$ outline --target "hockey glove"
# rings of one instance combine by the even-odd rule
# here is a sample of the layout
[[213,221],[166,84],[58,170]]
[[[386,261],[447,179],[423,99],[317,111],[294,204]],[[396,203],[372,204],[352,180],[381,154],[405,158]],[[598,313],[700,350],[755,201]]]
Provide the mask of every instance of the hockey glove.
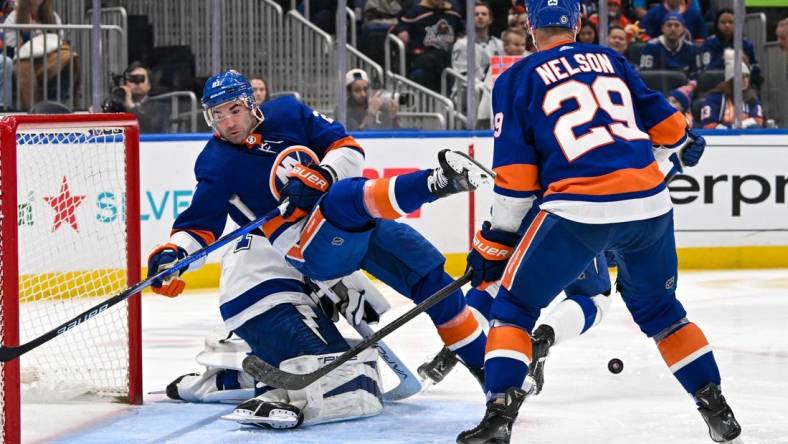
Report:
[[705,150],[706,142],[702,136],[696,134],[691,130],[687,129],[687,133],[689,140],[681,149],[680,152],[681,163],[686,166],[693,167],[697,165]]
[[494,229],[489,221],[485,221],[481,230],[477,232],[473,242],[473,248],[467,257],[467,266],[473,269],[471,284],[475,287],[483,289],[491,283],[498,281],[501,277],[514,248],[520,238],[520,234]]
[[[148,277],[155,275],[164,270],[170,268],[179,260],[187,256],[186,250],[172,243],[168,243],[159,246],[152,251],[148,259]],[[154,280],[152,287],[153,291],[158,294],[170,297],[176,297],[185,289],[185,282],[179,278],[185,271],[184,269],[170,275],[167,279],[163,281],[159,279]]]
[[326,168],[319,165],[314,165],[308,166],[300,163],[295,165],[289,175],[289,179],[282,191],[281,196],[282,200],[288,199],[288,205],[283,217],[288,218],[298,210],[307,213],[313,209],[319,199],[328,189],[334,183],[334,175]]

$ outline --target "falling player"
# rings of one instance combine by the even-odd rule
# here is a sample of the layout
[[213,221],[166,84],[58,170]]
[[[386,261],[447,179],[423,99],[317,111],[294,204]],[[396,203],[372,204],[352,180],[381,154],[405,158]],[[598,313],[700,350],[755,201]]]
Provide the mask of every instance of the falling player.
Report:
[[519,221],[530,206],[529,198],[539,190],[543,195],[540,210],[513,251],[501,278],[501,287],[490,309],[491,325],[485,355],[485,385],[488,396],[487,412],[478,426],[457,436],[460,443],[510,442],[511,428],[526,394],[522,389],[533,354],[530,334],[541,310],[601,252],[612,249],[618,259],[618,283],[622,298],[643,332],[653,340],[679,383],[693,397],[714,441],[736,439],[741,430],[720,390],[720,375],[710,347],[699,327],[687,319],[686,312],[675,296],[677,265],[670,198],[651,146],[678,151],[684,165],[694,166],[702,154],[706,141],[687,132],[685,121],[659,93],[648,90],[623,57],[608,48],[574,43],[579,23],[578,0],[532,0],[528,2],[529,28],[539,52],[512,67],[498,79],[493,94],[494,124],[494,165],[499,171],[495,182],[510,192],[496,194],[492,210],[491,230],[499,230],[509,217]]
[[[287,97],[255,105],[250,84],[240,73],[230,70],[207,80],[202,100],[206,119],[216,132],[196,161],[197,186],[190,206],[176,218],[169,242],[155,249],[149,257],[149,275],[160,271],[211,241],[222,233],[228,215],[239,226],[250,220],[241,207],[256,215],[268,214],[285,201],[284,212],[263,227],[271,242],[255,234],[244,238],[223,256],[220,289],[220,310],[226,328],[246,341],[254,354],[268,362],[292,370],[313,365],[349,348],[334,326],[310,298],[304,284],[303,274],[317,280],[337,278],[363,267],[402,294],[418,303],[453,280],[443,270],[444,258],[429,242],[408,226],[391,220],[438,198],[474,188],[482,179],[479,165],[455,152],[442,152],[439,167],[393,178],[367,180],[360,177],[364,151],[340,124]],[[342,387],[360,375],[366,381],[378,381],[366,363],[375,359],[353,361],[322,385],[324,393],[283,393],[275,389],[240,406],[250,414],[247,423],[293,427],[305,420],[325,420],[326,416],[341,413],[341,418],[365,416],[380,412],[379,387],[366,384],[338,394],[331,388]],[[466,306],[459,290],[427,311],[445,343],[456,351],[466,364],[480,372],[486,336]],[[167,281],[154,284],[154,291],[167,296],[178,296],[186,284],[176,276]],[[359,409],[348,411],[337,406],[355,403]],[[285,246],[283,254],[271,245]],[[285,416],[281,422],[272,417],[278,414]],[[307,395],[314,401],[303,406]],[[327,190],[333,190],[318,206]]]

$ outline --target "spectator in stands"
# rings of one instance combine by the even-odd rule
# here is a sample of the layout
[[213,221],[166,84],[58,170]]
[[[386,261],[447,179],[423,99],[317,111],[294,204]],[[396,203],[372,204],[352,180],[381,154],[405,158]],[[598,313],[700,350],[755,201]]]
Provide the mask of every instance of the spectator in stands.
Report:
[[608,33],[608,46],[616,51],[620,54],[625,57],[629,46],[629,42],[627,34],[624,28],[618,25],[612,25]]
[[513,4],[513,0],[489,0],[486,2],[490,5],[492,17],[492,22],[489,33],[494,36],[501,36],[504,31],[509,28],[508,17]]
[[526,11],[524,7],[520,5],[516,5],[510,9],[507,22],[509,28],[518,28],[522,29],[527,32],[527,16]]
[[581,21],[581,26],[579,31],[577,40],[581,43],[594,44],[598,44],[598,37],[597,30],[596,26],[587,19],[583,18]]
[[[726,63],[725,70],[725,81],[721,83],[707,95],[700,113],[702,127],[713,129],[728,129],[734,127],[736,112],[733,101],[734,65],[731,57],[730,63]],[[742,108],[738,113],[742,128],[757,128],[762,127],[764,121],[761,103],[754,89],[750,87],[749,76],[750,72],[746,64],[742,62]]]
[[[490,26],[492,22],[491,9],[486,3],[477,2],[474,8],[475,48],[475,58],[476,68],[475,75],[477,80],[482,80],[489,67],[491,56],[503,54],[503,42],[499,38],[491,36],[489,33]],[[452,68],[466,76],[468,71],[467,62],[468,40],[466,35],[456,41],[452,49]]]
[[503,49],[504,55],[509,56],[527,56],[533,53],[527,50],[526,44],[527,42],[526,33],[523,29],[517,28],[510,28],[502,33]]
[[777,26],[776,31],[777,40],[778,44],[783,51],[788,54],[788,17],[779,21]]
[[268,87],[267,83],[263,77],[259,76],[260,77],[254,77],[250,79],[250,83],[252,87],[254,96],[255,102],[258,106],[267,101],[269,97]]
[[399,102],[396,97],[379,90],[371,94],[369,90],[370,84],[368,75],[363,69],[352,69],[346,73],[347,101],[347,121],[346,128],[351,131],[375,129],[384,129],[399,128],[397,113],[399,109]]
[[[20,87],[20,109],[29,110],[35,102],[44,99],[66,101],[78,86],[77,69],[73,70],[75,74],[72,86],[69,64],[76,59],[76,55],[65,40],[62,32],[48,32],[39,29],[28,31],[6,30],[4,39],[9,55],[17,54],[15,70]],[[51,0],[18,0],[16,9],[8,14],[4,24],[62,24],[60,17],[53,9]],[[29,43],[34,38],[41,41],[34,46],[42,50],[46,49],[40,55],[31,50],[33,44]],[[42,90],[45,75],[48,81],[48,89],[45,95]],[[53,38],[60,41],[60,46],[50,45],[49,41]],[[60,90],[58,90],[57,76],[60,76]],[[45,64],[45,57],[47,69],[43,68]],[[48,43],[44,44],[45,39]]]
[[381,65],[384,63],[385,55],[383,51],[386,37],[392,27],[397,24],[399,16],[410,8],[412,0],[367,0],[364,4],[362,17],[361,36],[360,44],[362,52]]
[[[719,70],[724,69],[725,65],[723,55],[726,48],[733,48],[734,26],[734,11],[729,8],[723,8],[718,11],[714,23],[714,34],[707,38],[700,49],[701,53],[701,63],[704,70]],[[752,42],[746,38],[742,40],[743,50],[749,61],[750,75],[751,83],[756,87],[761,84],[762,78],[760,72],[760,68],[755,58],[754,46]]]
[[694,125],[694,119],[691,110],[691,106],[695,84],[691,83],[690,84],[680,87],[674,89],[669,92],[668,101],[673,107],[684,114],[688,127],[692,128]]
[[152,87],[150,70],[141,62],[135,61],[125,70],[117,87],[113,89],[109,97],[102,106],[102,112],[127,112],[132,113],[138,118],[141,133],[167,133],[169,128],[169,110],[166,104],[151,99],[148,95]]
[[682,16],[685,30],[690,34],[688,40],[693,41],[699,44],[703,41],[706,35],[705,23],[701,14],[697,9],[689,7],[685,4],[685,0],[666,0],[661,4],[650,9],[642,21],[642,27],[645,28],[645,33],[651,38],[659,37],[663,32],[664,18],[671,13],[677,13]]
[[[617,25],[623,28],[631,24],[630,20],[623,14],[622,5],[622,0],[607,0],[608,6],[608,25],[611,26]],[[589,20],[598,30],[600,19],[598,14],[594,14],[589,17]]]
[[459,34],[464,31],[463,20],[459,12],[452,8],[452,4],[444,0],[422,0],[419,4],[415,6],[402,16],[393,31],[406,44],[410,68],[408,75],[410,79],[434,91],[439,91],[442,71],[450,65],[451,55],[451,49]]
[[659,37],[651,40],[643,49],[639,62],[640,69],[649,70],[674,70],[684,72],[691,79],[695,79],[699,73],[699,59],[698,48],[684,39],[685,31],[683,16],[675,11],[664,15],[661,33]]

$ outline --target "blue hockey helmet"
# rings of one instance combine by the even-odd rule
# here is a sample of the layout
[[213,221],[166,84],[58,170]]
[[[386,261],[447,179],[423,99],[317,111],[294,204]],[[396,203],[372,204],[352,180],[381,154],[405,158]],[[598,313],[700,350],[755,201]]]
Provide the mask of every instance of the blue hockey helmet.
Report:
[[559,27],[573,29],[577,26],[578,21],[580,17],[580,5],[578,0],[527,0],[527,10],[528,20],[532,29],[551,27]]
[[206,122],[211,126],[213,125],[213,119],[211,109],[222,104],[233,101],[238,102],[242,104],[251,110],[256,110],[257,107],[254,99],[253,90],[250,83],[244,75],[237,71],[232,70],[224,71],[209,78],[205,84],[201,101]]

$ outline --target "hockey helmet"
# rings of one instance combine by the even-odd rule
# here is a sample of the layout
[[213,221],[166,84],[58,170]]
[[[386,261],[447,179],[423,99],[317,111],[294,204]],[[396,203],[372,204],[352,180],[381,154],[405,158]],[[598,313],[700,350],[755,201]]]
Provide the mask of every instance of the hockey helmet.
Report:
[[527,0],[527,14],[530,27],[534,29],[549,27],[559,27],[571,29],[575,29],[580,18],[580,5],[578,0]]
[[237,71],[232,69],[212,76],[206,82],[203,91],[203,95],[201,102],[205,119],[209,126],[213,126],[214,121],[212,116],[211,109],[222,104],[233,101],[240,103],[253,111],[257,109],[254,98],[253,90],[250,83],[244,75]]

